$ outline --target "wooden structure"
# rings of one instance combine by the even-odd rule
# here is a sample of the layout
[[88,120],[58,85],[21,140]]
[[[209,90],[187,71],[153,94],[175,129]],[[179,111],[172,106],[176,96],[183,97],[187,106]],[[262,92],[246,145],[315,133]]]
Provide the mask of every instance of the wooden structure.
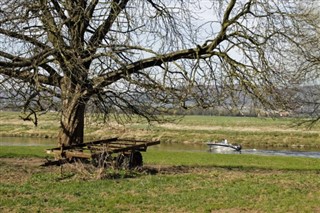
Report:
[[54,161],[49,161],[43,165],[60,165],[64,163],[70,162],[70,163],[78,161],[86,162],[90,162],[99,167],[106,167],[111,166],[117,168],[134,168],[140,166],[142,166],[143,162],[141,152],[145,152],[149,146],[160,144],[160,141],[154,141],[136,140],[128,139],[110,138],[108,139],[88,142],[80,144],[59,147],[46,150],[48,154],[52,154],[56,157]]

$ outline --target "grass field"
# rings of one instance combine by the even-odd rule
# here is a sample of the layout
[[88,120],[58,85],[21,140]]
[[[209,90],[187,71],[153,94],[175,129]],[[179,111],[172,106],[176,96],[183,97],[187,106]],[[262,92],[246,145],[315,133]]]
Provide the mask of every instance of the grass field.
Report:
[[[298,212],[320,212],[320,159],[271,156],[213,154],[205,152],[182,152],[151,150],[143,154],[145,166],[140,170],[129,171],[108,169],[100,169],[84,164],[73,164],[60,167],[40,167],[45,161],[45,146],[30,147],[8,146],[0,146],[0,212],[139,212]],[[294,120],[286,118],[272,119],[202,116],[187,116],[173,123],[156,124],[149,126],[143,121],[136,120],[124,125],[117,125],[114,120],[103,123],[88,117],[86,123],[86,139],[97,139],[117,136],[122,137],[159,139],[163,142],[178,143],[202,143],[212,140],[226,138],[230,141],[252,146],[303,146],[319,148],[320,129],[319,125],[310,130],[294,126]],[[29,122],[20,121],[18,113],[11,113],[0,112],[0,136],[10,136],[55,138],[59,129],[58,115],[53,113],[40,116],[40,122],[37,128]]]
[[133,171],[103,170],[93,169],[82,164],[66,165],[62,167],[40,167],[39,165],[44,162],[44,147],[2,147],[0,151],[0,212],[300,212],[320,212],[320,159],[242,155],[214,155],[209,153],[185,152],[168,152],[151,150],[143,154],[145,165],[141,172]]
[[[174,122],[170,123],[148,125],[145,121],[137,119],[122,125],[116,123],[115,120],[110,120],[106,123],[101,122],[99,119],[87,118],[86,123],[85,134],[86,140],[97,139],[112,137],[125,137],[141,139],[145,138],[150,139],[159,139],[163,142],[180,143],[203,143],[209,141],[227,138],[230,142],[239,143],[245,146],[258,147],[303,147],[320,148],[320,124],[315,125],[312,129],[297,126],[297,120],[290,118],[274,118],[232,117],[204,116],[187,116]],[[31,122],[23,121],[19,118],[19,113],[13,112],[0,112],[0,136],[38,137],[55,138],[57,135],[59,127],[59,115],[55,113],[49,113],[39,116],[39,124],[36,128]]]

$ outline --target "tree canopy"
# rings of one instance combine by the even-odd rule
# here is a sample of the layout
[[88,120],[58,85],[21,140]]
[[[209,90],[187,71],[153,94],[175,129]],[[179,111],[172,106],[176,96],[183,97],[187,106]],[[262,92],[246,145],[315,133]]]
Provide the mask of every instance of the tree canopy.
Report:
[[258,100],[264,107],[271,109],[282,109],[297,107],[290,92],[297,86],[306,81],[298,76],[307,75],[305,58],[309,58],[308,65],[312,64],[314,54],[319,58],[319,48],[311,55],[306,51],[313,41],[305,40],[307,31],[311,36],[320,27],[305,16],[310,8],[302,6],[300,1],[252,0],[220,0],[212,1],[190,0],[185,1],[147,0],[114,0],[110,1],[92,0],[0,0],[0,84],[2,89],[6,91],[6,99],[10,96],[20,97],[18,102],[24,110],[34,113],[56,105],[61,113],[61,130],[59,134],[59,144],[83,143],[84,115],[88,103],[101,112],[108,114],[116,111],[128,115],[137,114],[150,120],[156,120],[160,114],[178,106],[188,108],[193,106],[212,107],[237,103],[240,98],[248,97]]

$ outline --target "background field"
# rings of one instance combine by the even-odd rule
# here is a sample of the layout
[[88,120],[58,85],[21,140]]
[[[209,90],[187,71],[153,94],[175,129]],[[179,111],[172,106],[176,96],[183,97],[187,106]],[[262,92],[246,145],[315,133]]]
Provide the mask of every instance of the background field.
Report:
[[[86,140],[99,139],[111,137],[125,137],[141,139],[159,139],[163,142],[178,143],[203,143],[214,140],[228,139],[231,142],[253,147],[268,147],[272,146],[287,147],[299,147],[320,148],[320,124],[314,125],[312,129],[302,126],[296,125],[302,120],[296,120],[292,118],[275,118],[235,117],[201,116],[187,116],[170,123],[154,124],[149,125],[143,119],[133,119],[129,122],[117,123],[113,118],[104,123],[101,118],[86,117],[86,123],[85,134]],[[19,113],[13,112],[0,112],[0,136],[39,137],[52,138],[56,138],[59,126],[59,115],[56,113],[49,113],[39,116],[39,123],[36,128],[30,121],[22,121],[19,117]]]

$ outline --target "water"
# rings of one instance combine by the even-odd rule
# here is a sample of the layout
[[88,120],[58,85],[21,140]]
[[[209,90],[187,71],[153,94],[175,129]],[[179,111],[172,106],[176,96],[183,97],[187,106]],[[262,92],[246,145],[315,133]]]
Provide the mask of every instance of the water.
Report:
[[0,146],[56,146],[57,144],[57,140],[55,139],[40,138],[22,137],[0,137]]
[[[243,154],[263,155],[268,156],[288,156],[301,157],[320,158],[320,150],[311,150],[283,149],[258,148],[250,147],[244,147],[241,151],[242,155]],[[57,139],[33,138],[6,137],[0,137],[0,150],[2,146],[48,146],[57,147]],[[202,152],[207,152],[210,150],[206,144],[193,144],[163,143],[159,144],[161,145],[152,146],[147,149],[166,151],[181,151]],[[214,154],[220,153],[223,154],[240,154],[232,150],[214,150],[210,152]]]
[[309,151],[291,150],[272,150],[254,149],[246,149],[242,150],[243,155],[244,154],[248,154],[272,156],[284,156],[301,157],[320,158],[320,151]]
[[[265,155],[263,156],[284,156],[301,157],[320,158],[320,150],[306,150],[292,149],[292,150],[281,148],[283,149],[277,148],[279,149],[269,148],[254,148],[250,147],[252,148],[243,148],[241,151],[241,155],[242,154]],[[223,149],[219,149],[209,150],[209,147],[205,144],[180,144],[162,143],[159,145],[148,148],[151,149],[166,151],[181,151],[204,152],[209,152],[213,154],[240,154],[240,152],[238,152],[234,150],[229,148]]]

